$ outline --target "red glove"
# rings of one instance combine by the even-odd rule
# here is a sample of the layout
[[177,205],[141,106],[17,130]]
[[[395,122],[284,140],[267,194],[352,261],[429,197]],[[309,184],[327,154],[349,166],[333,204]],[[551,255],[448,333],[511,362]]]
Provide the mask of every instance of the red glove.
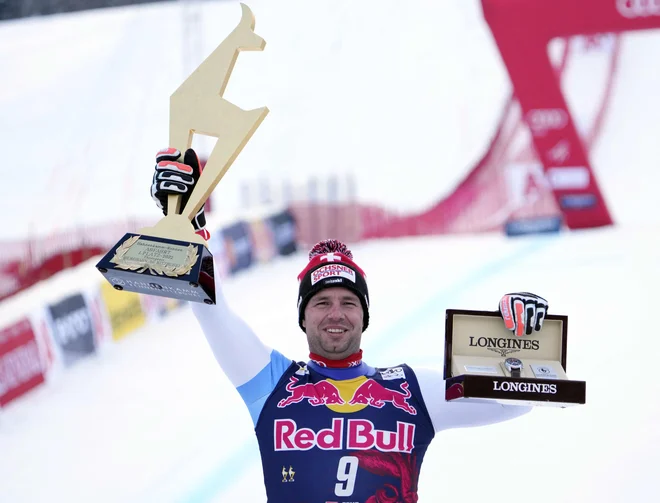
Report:
[[[188,149],[185,153],[183,162],[178,162],[181,152],[174,148],[167,148],[158,152],[156,159],[156,165],[151,187],[151,196],[159,208],[163,210],[163,214],[167,215],[167,200],[169,195],[181,195],[181,200],[180,208],[184,208],[202,172],[197,154],[193,149]],[[206,240],[210,239],[210,234],[206,227],[206,220],[204,211],[205,205],[203,205],[192,220],[195,232]]]
[[548,302],[543,298],[537,295],[527,292],[505,294],[499,302],[499,311],[504,321],[506,328],[514,332],[515,336],[529,335],[534,331],[540,331],[549,307]]

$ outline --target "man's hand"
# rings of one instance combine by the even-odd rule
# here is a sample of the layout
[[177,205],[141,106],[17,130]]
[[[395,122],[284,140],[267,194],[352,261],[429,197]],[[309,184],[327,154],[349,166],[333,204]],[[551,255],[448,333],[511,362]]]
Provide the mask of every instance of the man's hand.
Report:
[[548,302],[543,298],[537,295],[527,292],[505,294],[501,299],[499,305],[499,311],[504,321],[506,328],[512,331],[517,336],[530,335],[534,331],[540,331],[548,310]]
[[[156,159],[156,165],[151,187],[151,197],[167,216],[167,200],[169,195],[181,195],[181,200],[180,208],[184,208],[202,172],[197,154],[193,149],[188,149],[185,153],[183,162],[178,162],[181,152],[174,148],[167,148],[158,152]],[[204,212],[204,204],[192,221],[196,233],[206,240],[210,239],[210,232],[205,228],[206,220]]]

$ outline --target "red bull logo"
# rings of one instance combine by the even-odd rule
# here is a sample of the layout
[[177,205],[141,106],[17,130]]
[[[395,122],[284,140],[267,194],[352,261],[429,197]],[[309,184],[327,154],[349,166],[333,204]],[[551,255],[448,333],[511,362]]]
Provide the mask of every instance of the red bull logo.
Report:
[[371,379],[367,379],[364,383],[357,388],[349,404],[366,404],[373,407],[382,408],[386,403],[390,403],[395,407],[405,411],[412,415],[416,415],[416,409],[407,403],[411,395],[408,382],[404,382],[400,386],[403,392],[392,390],[381,385],[378,381]]
[[387,403],[412,415],[417,415],[417,410],[407,402],[412,395],[409,390],[409,382],[403,382],[400,386],[401,391],[387,388],[376,380],[364,377],[342,381],[328,379],[315,383],[308,383],[298,384],[299,379],[292,375],[285,389],[289,392],[289,396],[279,401],[277,407],[282,408],[305,401],[313,406],[325,405],[335,412],[351,413],[369,407],[383,408]]
[[394,452],[411,453],[414,447],[415,424],[398,421],[396,431],[378,430],[371,421],[360,419],[333,418],[331,427],[322,429],[317,432],[309,428],[299,428],[296,422],[292,419],[277,419],[274,423],[274,451],[288,451],[309,450],[315,447],[324,450],[338,450],[342,449],[357,450],[367,450],[376,449],[382,452]]
[[315,383],[307,383],[296,385],[298,381],[297,377],[292,376],[289,383],[286,386],[286,390],[291,393],[289,397],[283,399],[278,402],[278,408],[283,408],[291,404],[307,400],[310,405],[314,406],[336,404],[345,404],[344,400],[342,399],[336,386],[330,382],[326,380]]

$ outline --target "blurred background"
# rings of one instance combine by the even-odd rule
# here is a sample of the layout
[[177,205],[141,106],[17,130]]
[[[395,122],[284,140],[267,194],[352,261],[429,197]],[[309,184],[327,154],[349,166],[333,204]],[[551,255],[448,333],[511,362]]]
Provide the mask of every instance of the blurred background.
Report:
[[[296,277],[312,244],[329,237],[346,241],[369,276],[375,309],[365,347],[387,362],[409,353],[408,363],[442,366],[445,308],[493,309],[504,291],[530,289],[550,298],[551,312],[571,315],[571,369],[588,382],[588,404],[566,413],[541,411],[539,419],[520,419],[521,429],[501,424],[457,437],[437,449],[453,448],[455,463],[440,451],[428,451],[426,502],[449,494],[473,500],[510,501],[487,483],[474,486],[458,468],[468,462],[483,480],[497,485],[499,471],[488,472],[499,443],[520,443],[535,461],[526,469],[531,492],[551,469],[559,481],[539,501],[659,501],[660,487],[649,469],[660,466],[656,364],[637,339],[654,329],[660,215],[658,118],[660,114],[660,3],[652,0],[407,0],[314,0],[254,0],[247,3],[256,17],[255,32],[267,41],[264,52],[241,52],[223,97],[245,110],[266,106],[271,111],[207,201],[206,211],[218,276],[232,305],[271,344],[296,359],[306,359],[306,348],[295,319]],[[128,1],[0,0],[0,133],[4,163],[0,215],[0,501],[263,501],[257,451],[247,413],[213,361],[188,305],[172,299],[116,292],[93,266],[124,234],[155,223],[163,216],[148,195],[157,151],[168,144],[169,96],[236,26],[242,13],[238,2],[228,0]],[[217,140],[196,134],[192,143],[204,164]],[[632,388],[624,384],[617,361],[624,357],[636,363]],[[404,262],[395,286],[387,278]],[[571,444],[577,452],[570,461],[562,457]],[[621,440],[605,451],[604,437]],[[465,485],[445,486],[462,475]],[[489,456],[468,449],[479,444]]]

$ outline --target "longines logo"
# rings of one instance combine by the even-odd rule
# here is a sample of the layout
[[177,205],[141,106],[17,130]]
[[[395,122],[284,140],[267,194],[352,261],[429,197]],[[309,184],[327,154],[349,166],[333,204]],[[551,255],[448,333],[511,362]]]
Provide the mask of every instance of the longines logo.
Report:
[[498,353],[503,357],[511,353],[517,352],[521,350],[531,350],[536,351],[540,349],[540,344],[538,340],[522,339],[523,340],[505,338],[483,337],[475,337],[471,336],[469,339],[469,346],[474,347],[481,347]]
[[555,384],[521,382],[510,382],[506,381],[502,382],[497,381],[493,381],[493,391],[518,392],[540,393],[551,394],[557,394],[557,385]]

